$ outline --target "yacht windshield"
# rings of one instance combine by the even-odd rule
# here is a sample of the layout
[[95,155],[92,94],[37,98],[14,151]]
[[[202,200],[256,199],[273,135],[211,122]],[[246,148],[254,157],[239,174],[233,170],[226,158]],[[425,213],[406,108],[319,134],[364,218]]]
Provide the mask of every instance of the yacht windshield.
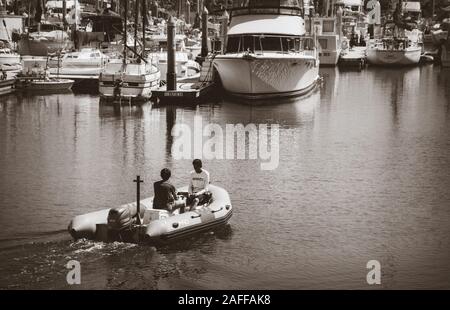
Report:
[[231,16],[244,15],[266,14],[289,15],[303,15],[303,0],[234,0],[233,5],[231,11]]
[[280,36],[250,35],[245,35],[243,36],[229,36],[227,43],[226,53],[234,53],[249,52],[259,54],[266,52],[281,52],[285,53],[292,52],[300,52],[306,50],[313,50],[313,42],[311,38],[304,37]]

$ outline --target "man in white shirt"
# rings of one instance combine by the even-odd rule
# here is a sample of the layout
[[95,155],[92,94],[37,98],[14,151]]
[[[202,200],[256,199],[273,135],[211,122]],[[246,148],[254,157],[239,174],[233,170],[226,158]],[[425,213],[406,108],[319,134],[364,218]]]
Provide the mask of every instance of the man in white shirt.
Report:
[[199,203],[202,204],[207,202],[211,198],[211,194],[209,193],[208,188],[210,181],[210,177],[209,172],[202,168],[202,161],[199,159],[194,159],[193,164],[194,170],[190,172],[190,178],[188,190],[189,192],[189,196],[187,201],[187,205],[190,205],[192,209],[196,207]]

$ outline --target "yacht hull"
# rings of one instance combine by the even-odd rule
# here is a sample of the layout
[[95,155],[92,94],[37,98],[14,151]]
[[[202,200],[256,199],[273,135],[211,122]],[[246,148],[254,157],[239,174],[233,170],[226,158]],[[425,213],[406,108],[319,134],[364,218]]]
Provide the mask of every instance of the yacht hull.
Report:
[[33,91],[66,91],[71,89],[74,83],[74,80],[48,80],[50,81],[44,80],[24,80],[18,79],[16,82],[16,88],[20,90]]
[[279,55],[269,56],[259,56],[235,55],[219,55],[214,60],[214,65],[221,79],[224,88],[229,94],[246,99],[272,98],[298,96],[303,95],[311,90],[314,86],[318,78],[319,65],[315,58],[311,56],[297,56],[287,55],[284,57]]

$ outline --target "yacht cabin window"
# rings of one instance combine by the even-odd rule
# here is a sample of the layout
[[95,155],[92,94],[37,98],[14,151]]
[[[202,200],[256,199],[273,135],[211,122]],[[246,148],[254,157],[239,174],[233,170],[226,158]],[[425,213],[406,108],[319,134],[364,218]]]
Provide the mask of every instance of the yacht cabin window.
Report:
[[300,52],[306,50],[312,50],[314,45],[312,38],[304,37],[276,36],[264,35],[245,35],[243,36],[232,36],[228,37],[226,53],[234,53],[249,52],[259,54],[266,52],[281,52],[285,53],[290,52]]

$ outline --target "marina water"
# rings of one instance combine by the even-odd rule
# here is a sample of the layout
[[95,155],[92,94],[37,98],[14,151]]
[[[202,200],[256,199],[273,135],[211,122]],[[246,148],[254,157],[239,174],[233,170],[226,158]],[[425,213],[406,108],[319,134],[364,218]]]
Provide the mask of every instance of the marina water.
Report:
[[[0,98],[0,288],[125,289],[207,288],[218,289],[316,289],[323,288],[368,289],[366,263],[370,260],[379,260],[382,270],[381,288],[450,288],[450,124],[450,71],[431,66],[400,69],[370,68],[361,72],[341,72],[336,68],[320,69],[323,84],[307,97],[283,102],[252,106],[225,99],[203,104],[197,107],[157,107],[149,105],[117,108],[99,105],[98,95],[78,93],[28,96],[21,93]],[[280,163],[276,170],[264,171],[257,160],[204,160],[204,167],[210,171],[212,182],[228,189],[234,206],[234,215],[228,227],[218,232],[201,235],[164,248],[117,243],[106,244],[81,240],[74,243],[65,229],[70,220],[76,215],[135,201],[135,186],[132,181],[138,173],[144,180],[142,192],[143,197],[152,196],[152,182],[157,180],[161,167],[171,168],[175,187],[186,185],[191,167],[191,160],[174,160],[171,153],[173,138],[170,133],[175,123],[190,123],[196,115],[201,115],[204,122],[214,122],[224,127],[228,124],[280,124]],[[66,281],[66,263],[73,259],[81,262],[81,285],[69,286]]]

